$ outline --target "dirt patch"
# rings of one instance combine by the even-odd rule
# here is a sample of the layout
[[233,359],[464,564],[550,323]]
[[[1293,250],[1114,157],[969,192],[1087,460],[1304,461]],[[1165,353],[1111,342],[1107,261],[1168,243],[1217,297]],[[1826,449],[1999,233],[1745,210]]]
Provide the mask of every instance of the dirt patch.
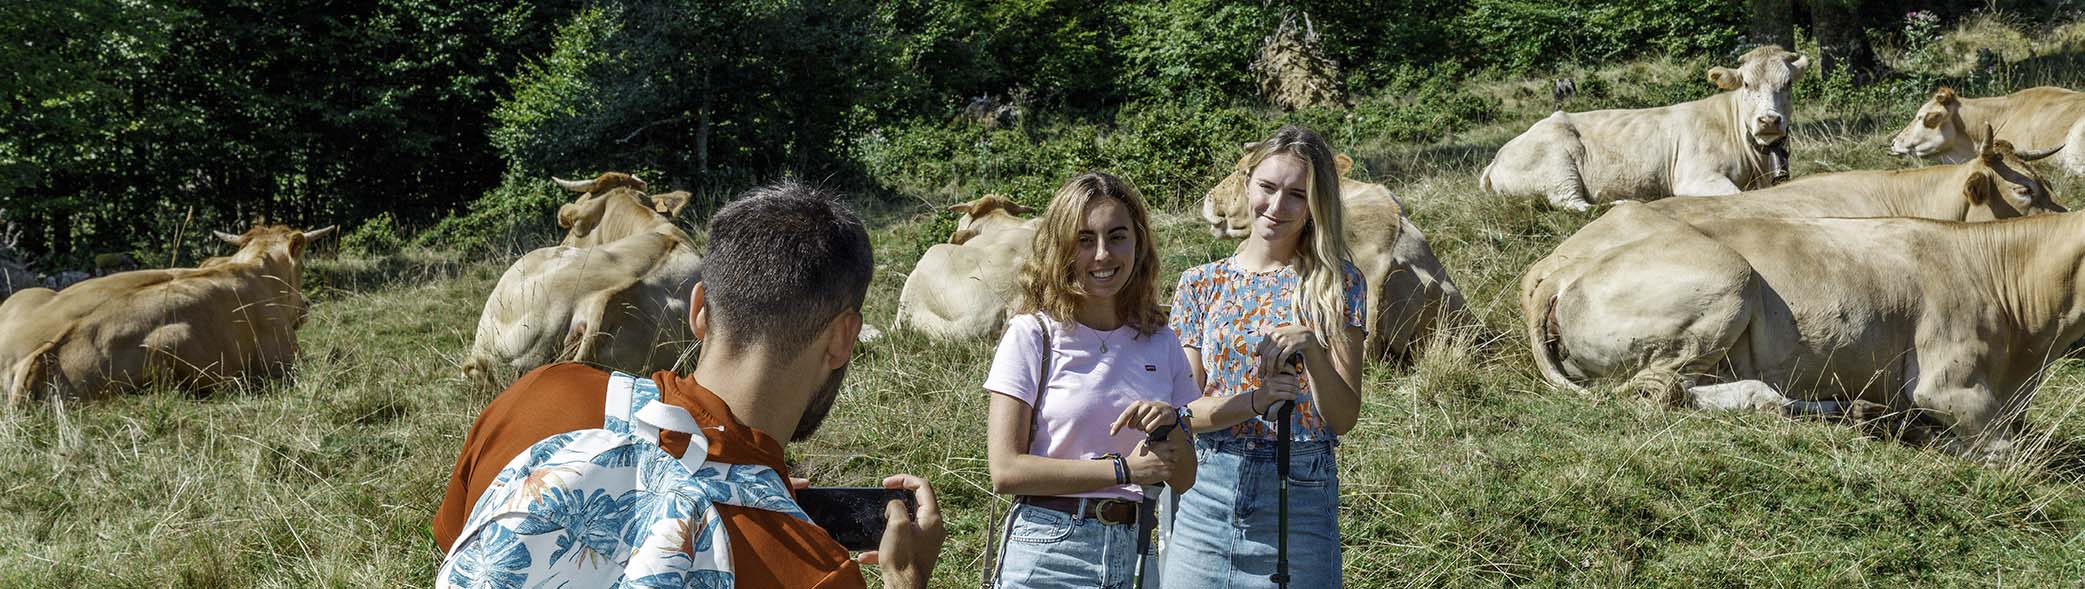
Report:
[[1250,66],[1264,98],[1286,110],[1318,106],[1341,107],[1346,106],[1346,96],[1340,84],[1339,65],[1323,54],[1317,33],[1305,14],[1301,19],[1288,18],[1264,40],[1257,57]]

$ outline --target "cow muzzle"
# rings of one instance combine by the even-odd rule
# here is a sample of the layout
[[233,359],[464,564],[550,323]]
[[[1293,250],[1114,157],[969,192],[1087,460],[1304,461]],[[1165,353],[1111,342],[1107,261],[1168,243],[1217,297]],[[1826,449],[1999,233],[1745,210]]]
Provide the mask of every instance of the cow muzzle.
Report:
[[1759,116],[1755,120],[1756,126],[1753,134],[1761,144],[1771,144],[1787,136],[1783,118],[1779,115],[1768,114]]

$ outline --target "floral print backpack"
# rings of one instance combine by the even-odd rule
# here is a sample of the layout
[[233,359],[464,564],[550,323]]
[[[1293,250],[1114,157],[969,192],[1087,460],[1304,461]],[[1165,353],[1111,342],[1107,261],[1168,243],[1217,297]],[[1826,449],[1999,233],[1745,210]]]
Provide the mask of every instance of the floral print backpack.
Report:
[[[719,503],[786,513],[806,520],[779,474],[764,466],[706,462],[708,440],[687,410],[658,401],[659,391],[654,381],[618,372],[610,377],[602,428],[565,433],[540,441],[508,464],[478,500],[437,576],[436,585],[447,588],[596,587],[675,587],[732,588],[730,545],[715,505]],[[678,459],[658,446],[660,431],[690,432],[689,449]]]

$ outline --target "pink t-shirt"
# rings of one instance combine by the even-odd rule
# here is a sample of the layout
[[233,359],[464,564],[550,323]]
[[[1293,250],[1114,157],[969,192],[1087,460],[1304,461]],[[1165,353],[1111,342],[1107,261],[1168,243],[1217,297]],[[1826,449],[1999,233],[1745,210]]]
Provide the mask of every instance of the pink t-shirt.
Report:
[[[1136,330],[1127,326],[1104,333],[1076,323],[1067,324],[1032,313],[1011,318],[983,387],[990,392],[1008,395],[1036,408],[1036,384],[1048,382],[1035,421],[1035,433],[1028,453],[1057,459],[1090,459],[1112,452],[1128,455],[1146,433],[1127,427],[1113,437],[1108,434],[1109,427],[1131,403],[1142,400],[1160,401],[1178,407],[1202,397],[1178,339],[1170,328],[1162,328],[1150,336],[1138,337]],[[1067,495],[1075,497],[1142,499],[1142,495],[1134,484]],[[1052,350],[1048,379],[1043,378],[1045,347]],[[1100,353],[1104,343],[1109,352]]]

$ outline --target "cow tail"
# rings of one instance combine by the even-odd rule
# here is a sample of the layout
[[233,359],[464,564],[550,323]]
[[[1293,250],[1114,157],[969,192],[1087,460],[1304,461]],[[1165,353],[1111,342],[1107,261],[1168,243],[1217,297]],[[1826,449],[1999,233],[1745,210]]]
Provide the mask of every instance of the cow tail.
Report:
[[1559,294],[1546,284],[1537,287],[1536,297],[1531,297],[1533,308],[1527,322],[1527,333],[1535,363],[1545,381],[1557,387],[1578,392],[1586,392],[1584,388],[1563,373],[1561,366],[1563,352],[1561,338],[1556,332],[1554,313]]
[[10,407],[19,407],[34,397],[34,393],[46,385],[47,365],[46,358],[51,355],[59,343],[56,339],[41,345],[15,363],[10,372],[9,387],[7,402]]

